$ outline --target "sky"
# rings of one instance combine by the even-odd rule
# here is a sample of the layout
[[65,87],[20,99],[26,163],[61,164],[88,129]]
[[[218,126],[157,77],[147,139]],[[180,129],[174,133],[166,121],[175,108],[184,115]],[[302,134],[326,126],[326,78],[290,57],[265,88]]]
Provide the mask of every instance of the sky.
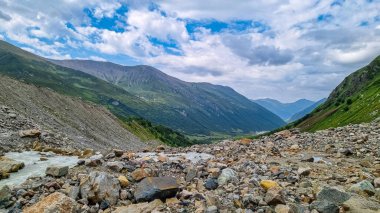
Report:
[[87,59],[112,62],[125,65],[133,65],[144,64],[153,66],[168,74],[188,82],[207,82],[229,86],[250,99],[272,98],[285,102],[290,102],[302,98],[317,100],[325,97],[349,74],[368,63],[380,53],[380,0],[224,0],[155,0],[120,0],[114,1],[92,0],[17,0],[0,0],[0,38],[24,49],[45,57],[57,59]]

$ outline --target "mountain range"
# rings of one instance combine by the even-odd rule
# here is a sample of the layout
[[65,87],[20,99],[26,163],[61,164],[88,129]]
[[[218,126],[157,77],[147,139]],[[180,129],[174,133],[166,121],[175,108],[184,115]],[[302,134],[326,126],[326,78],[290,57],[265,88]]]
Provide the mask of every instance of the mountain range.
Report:
[[283,120],[263,107],[252,102],[229,87],[214,85],[207,83],[195,83],[185,82],[170,76],[150,66],[123,66],[107,62],[87,61],[54,61],[43,58],[16,47],[4,41],[0,41],[0,74],[6,75],[18,80],[38,86],[46,87],[65,95],[73,96],[105,106],[120,119],[125,121],[132,117],[141,117],[154,123],[166,126],[186,134],[210,134],[214,132],[233,133],[245,133],[272,130],[286,124]]
[[345,78],[331,93],[325,103],[306,116],[294,123],[291,127],[297,127],[305,131],[313,131],[355,123],[369,122],[380,117],[380,56],[379,56],[366,66],[354,72]]
[[289,122],[294,120],[293,116],[297,116],[295,115],[298,114],[297,117],[302,117],[308,113],[309,112],[310,112],[322,102],[320,101],[315,102],[305,99],[301,99],[294,102],[288,103],[283,103],[277,100],[276,100],[268,98],[264,99],[260,99],[254,100],[252,101],[264,107],[270,111],[277,115],[285,121]]

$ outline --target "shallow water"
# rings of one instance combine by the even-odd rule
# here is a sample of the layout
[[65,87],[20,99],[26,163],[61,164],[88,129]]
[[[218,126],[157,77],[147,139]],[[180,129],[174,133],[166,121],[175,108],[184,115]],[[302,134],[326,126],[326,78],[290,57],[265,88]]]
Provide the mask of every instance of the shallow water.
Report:
[[22,162],[24,162],[25,166],[24,168],[15,173],[11,173],[10,177],[7,179],[0,180],[0,187],[6,185],[10,186],[14,186],[22,184],[28,177],[37,176],[45,176],[45,171],[47,167],[52,166],[67,166],[72,167],[76,165],[79,157],[73,156],[63,156],[57,155],[53,153],[45,153],[48,160],[46,161],[39,161],[42,156],[39,152],[31,151],[26,151],[21,153],[15,152],[9,152],[5,154],[5,157]]
[[[171,161],[176,160],[183,158],[184,158],[190,161],[195,164],[202,160],[207,160],[212,158],[215,156],[205,153],[189,152],[187,153],[178,153],[174,154],[164,153]],[[137,153],[137,155],[139,158],[137,160],[141,159],[145,157],[149,157],[153,159],[154,161],[158,161],[158,155],[161,153],[151,152],[148,152],[144,153]]]

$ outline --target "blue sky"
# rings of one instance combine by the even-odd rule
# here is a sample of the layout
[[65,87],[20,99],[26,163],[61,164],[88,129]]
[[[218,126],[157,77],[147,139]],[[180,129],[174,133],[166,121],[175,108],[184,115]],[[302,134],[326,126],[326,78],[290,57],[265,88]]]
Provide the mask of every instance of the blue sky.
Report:
[[359,0],[355,1],[335,0],[260,0],[250,1],[210,0],[206,1],[194,0],[190,1],[176,0],[119,0],[115,1],[85,0],[80,1],[68,0],[47,1],[37,0],[32,1],[22,0],[18,1],[0,0],[0,38],[27,50],[46,57],[58,59],[88,59],[106,61],[127,65],[147,64],[158,68],[168,74],[186,81],[205,82],[230,86],[249,98],[274,98],[285,102],[303,98],[315,100],[325,97],[346,75],[369,62],[380,53],[380,0]]

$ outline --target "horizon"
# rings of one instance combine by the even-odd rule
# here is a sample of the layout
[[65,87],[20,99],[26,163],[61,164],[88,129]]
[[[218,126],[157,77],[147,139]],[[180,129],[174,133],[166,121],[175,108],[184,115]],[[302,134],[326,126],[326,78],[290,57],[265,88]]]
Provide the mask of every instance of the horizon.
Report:
[[3,6],[0,10],[0,39],[41,56],[54,59],[81,59],[103,61],[124,65],[147,65],[152,66],[172,76],[188,82],[206,82],[230,87],[250,99],[272,98],[287,104],[303,98],[315,101],[328,97],[329,93],[349,74],[364,66],[380,54],[380,2],[363,0],[352,2],[335,0],[331,1],[272,1],[244,2],[214,1],[204,2],[197,0],[185,4],[179,0],[159,1],[116,1],[112,2],[92,1],[63,1],[54,3],[41,1],[25,1],[11,2],[0,0]]

